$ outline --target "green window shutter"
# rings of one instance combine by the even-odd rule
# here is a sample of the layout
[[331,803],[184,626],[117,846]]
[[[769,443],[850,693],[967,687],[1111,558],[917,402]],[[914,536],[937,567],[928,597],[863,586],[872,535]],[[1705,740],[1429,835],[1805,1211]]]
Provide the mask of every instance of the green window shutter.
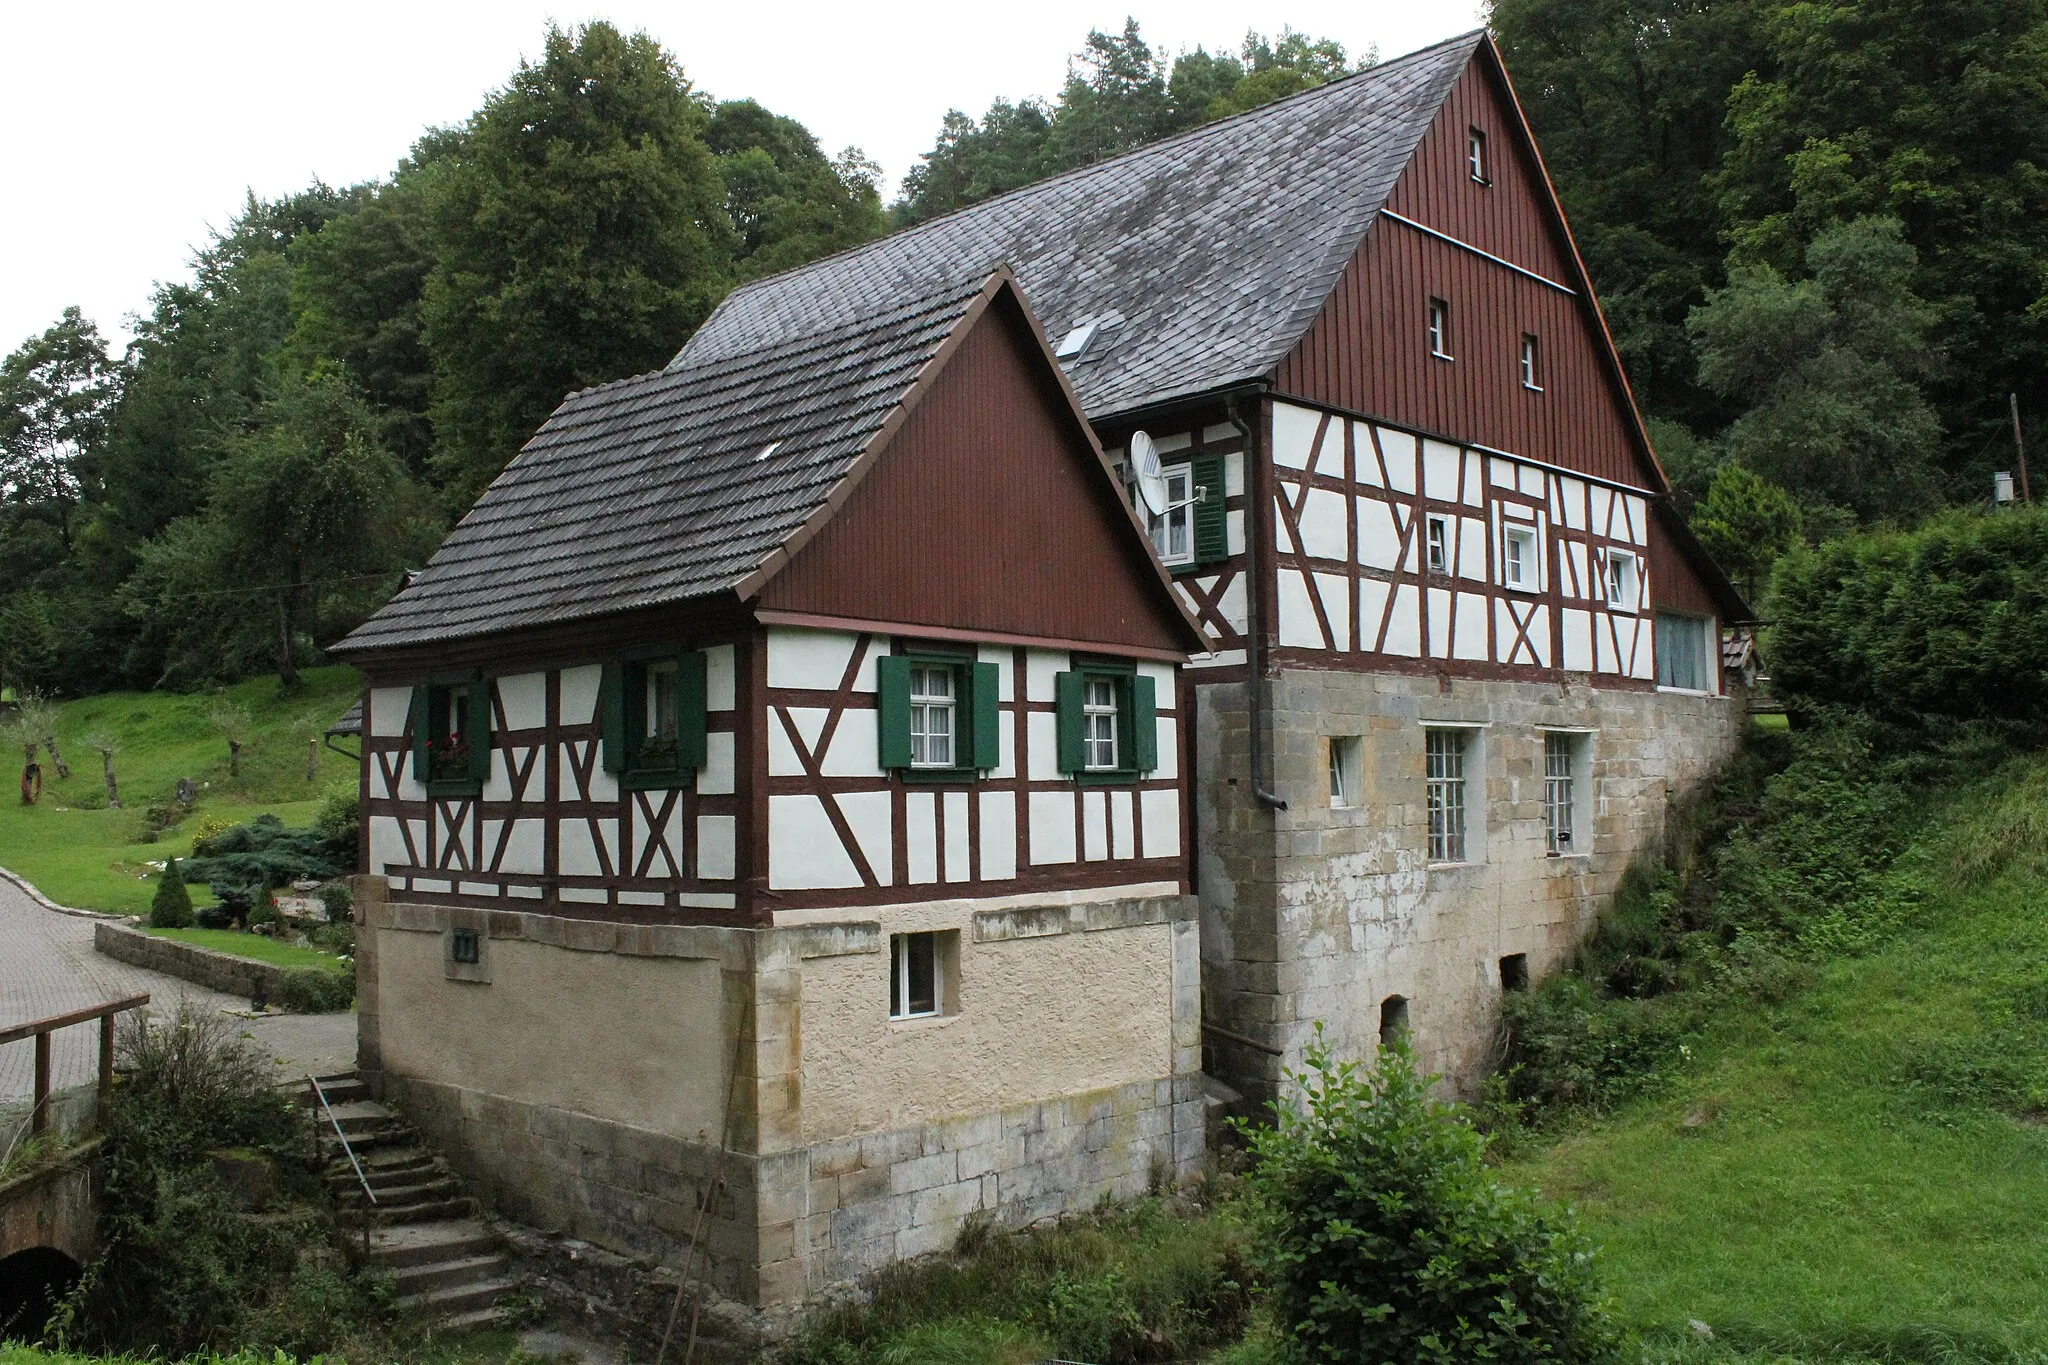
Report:
[[1194,486],[1203,500],[1193,506],[1195,560],[1199,565],[1225,560],[1229,555],[1227,525],[1227,489],[1224,457],[1217,455],[1197,456],[1191,463],[1191,475]]
[[465,737],[469,747],[470,776],[480,783],[488,780],[492,764],[492,687],[488,680],[467,684],[469,695],[469,735]]
[[1084,675],[1076,670],[1056,674],[1057,744],[1058,770],[1064,773],[1082,772],[1086,766],[1085,749],[1083,737]]
[[1136,773],[1149,773],[1158,767],[1157,707],[1155,678],[1138,673],[1130,679],[1130,702],[1128,710],[1131,720],[1131,742],[1130,765]]
[[412,774],[416,781],[426,782],[430,774],[429,748],[431,741],[431,687],[425,683],[412,688],[410,719],[412,735]]
[[678,695],[678,768],[694,772],[703,770],[707,759],[707,658],[702,651],[682,653],[679,662]]
[[627,764],[627,737],[624,690],[624,665],[608,664],[603,667],[599,703],[602,732],[603,767],[606,772],[616,774],[624,771]]
[[911,764],[910,723],[910,705],[909,700],[911,661],[905,656],[884,656],[878,660],[878,689],[880,765],[885,769],[908,768]]
[[968,756],[971,766],[982,771],[993,770],[1000,763],[1000,711],[999,704],[1000,678],[998,664],[977,662],[972,665],[969,692],[972,711],[971,748]]

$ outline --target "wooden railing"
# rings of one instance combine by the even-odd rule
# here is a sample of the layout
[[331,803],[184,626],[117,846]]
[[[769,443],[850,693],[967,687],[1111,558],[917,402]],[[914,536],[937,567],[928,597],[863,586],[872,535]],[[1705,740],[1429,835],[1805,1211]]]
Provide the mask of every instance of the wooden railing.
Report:
[[49,1127],[52,1081],[52,1034],[57,1030],[97,1020],[100,1026],[100,1045],[98,1078],[99,1100],[105,1103],[113,1081],[115,1015],[147,1005],[151,995],[144,993],[65,1014],[0,1029],[0,1046],[33,1037],[36,1043],[31,1135],[41,1136]]

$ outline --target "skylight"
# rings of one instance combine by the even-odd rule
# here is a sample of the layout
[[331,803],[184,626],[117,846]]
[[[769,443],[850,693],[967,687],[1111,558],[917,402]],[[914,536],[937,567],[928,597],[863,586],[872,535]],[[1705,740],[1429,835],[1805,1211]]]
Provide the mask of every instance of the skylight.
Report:
[[1097,334],[1100,326],[1099,322],[1089,322],[1072,328],[1061,341],[1055,351],[1056,359],[1064,362],[1079,358]]

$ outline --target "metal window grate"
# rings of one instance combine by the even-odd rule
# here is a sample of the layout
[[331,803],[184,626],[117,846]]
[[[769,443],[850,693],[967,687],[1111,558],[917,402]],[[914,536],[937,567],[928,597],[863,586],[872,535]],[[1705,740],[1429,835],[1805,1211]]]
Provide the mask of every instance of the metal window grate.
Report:
[[1552,732],[1544,735],[1545,776],[1544,803],[1547,849],[1552,856],[1572,852],[1574,848],[1574,744],[1572,735]]
[[1431,729],[1426,732],[1426,783],[1429,826],[1429,861],[1443,863],[1464,862],[1467,855],[1465,783],[1465,735],[1457,730]]

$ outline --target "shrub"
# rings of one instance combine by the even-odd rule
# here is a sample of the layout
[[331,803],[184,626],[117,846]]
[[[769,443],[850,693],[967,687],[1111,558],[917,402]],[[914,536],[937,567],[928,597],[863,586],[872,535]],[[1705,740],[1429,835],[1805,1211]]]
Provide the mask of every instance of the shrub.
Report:
[[318,888],[316,894],[324,909],[330,924],[346,923],[352,909],[352,897],[347,886],[340,882],[329,882]]
[[160,876],[152,901],[149,924],[158,928],[183,928],[191,926],[194,921],[193,905],[177,859],[173,857],[167,861],[166,868]]
[[1274,1127],[1245,1129],[1255,1166],[1246,1179],[1254,1231],[1250,1254],[1264,1275],[1274,1316],[1296,1359],[1327,1362],[1604,1361],[1619,1358],[1619,1337],[1600,1292],[1593,1256],[1567,1212],[1545,1212],[1531,1195],[1499,1185],[1483,1164],[1484,1141],[1457,1109],[1432,1101],[1404,1043],[1384,1047],[1371,1070],[1334,1061],[1319,1041],[1307,1054],[1307,1071],[1292,1077],[1301,1090],[1301,1108],[1276,1106]]
[[343,874],[353,862],[353,844],[346,863],[337,857],[327,839],[314,829],[288,829],[275,814],[265,814],[195,844],[195,856],[187,861],[187,880],[208,882],[223,900],[222,886],[246,890],[251,906],[267,889],[305,878],[324,880]]
[[359,793],[352,790],[331,795],[324,800],[315,815],[312,828],[328,845],[332,853],[346,865],[354,866],[359,836]]
[[278,990],[277,1001],[284,1008],[295,1013],[318,1013],[346,1011],[353,1002],[354,992],[351,976],[321,967],[298,967],[285,970]]
[[1643,1088],[1676,1051],[1684,1020],[1668,1003],[1603,996],[1583,977],[1563,973],[1544,980],[1532,991],[1505,994],[1502,1007],[1506,1039],[1504,1074],[1507,1099],[1543,1110],[1580,1107],[1603,1108]]

